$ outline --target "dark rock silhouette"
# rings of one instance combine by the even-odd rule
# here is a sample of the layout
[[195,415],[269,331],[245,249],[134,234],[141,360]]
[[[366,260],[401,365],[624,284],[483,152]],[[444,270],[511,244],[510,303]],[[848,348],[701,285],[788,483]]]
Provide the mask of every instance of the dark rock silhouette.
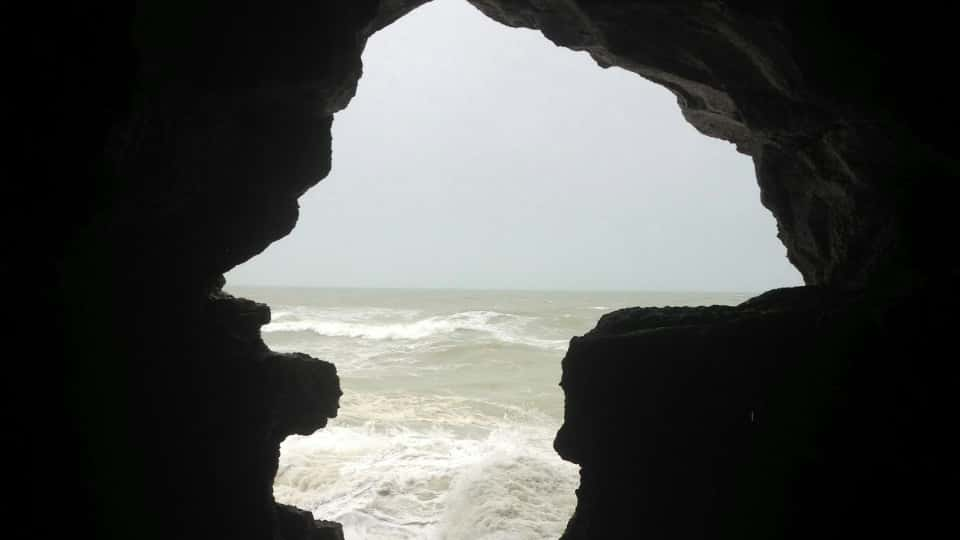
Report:
[[[594,332],[574,342],[565,363],[566,423],[557,440],[558,451],[583,465],[583,486],[567,538],[811,537],[864,536],[881,532],[917,536],[948,524],[954,496],[941,495],[956,448],[949,444],[956,261],[952,189],[960,168],[953,143],[957,116],[949,74],[954,22],[936,11],[900,4],[856,5],[825,1],[473,0],[484,13],[506,24],[538,28],[559,45],[589,51],[601,65],[627,68],[674,91],[686,119],[705,134],[733,141],[755,160],[763,202],[774,214],[789,256],[812,288],[771,293],[736,308],[620,312],[606,317]],[[360,53],[368,36],[423,2],[419,0],[342,0],[327,2],[179,2],[143,0],[64,6],[22,2],[8,8],[11,68],[4,116],[10,137],[3,184],[5,255],[0,271],[8,288],[7,339],[32,351],[8,355],[3,394],[8,402],[9,486],[21,521],[44,537],[223,539],[309,538],[323,533],[300,513],[274,505],[271,486],[281,437],[316,429],[335,413],[339,391],[333,366],[302,356],[270,353],[257,335],[267,308],[221,294],[222,273],[262,251],[295,226],[298,196],[329,172],[331,114],[347,105],[361,73]]]
[[288,505],[277,504],[277,527],[276,540],[344,540],[342,528],[338,523],[320,520],[314,520],[310,513]]
[[935,534],[948,514],[942,493],[931,489],[939,467],[956,447],[941,430],[952,414],[945,382],[928,376],[941,370],[935,344],[915,341],[918,327],[933,331],[942,325],[939,315],[918,299],[875,298],[861,291],[806,287],[773,291],[735,307],[689,308],[633,308],[605,315],[592,332],[573,340],[564,362],[565,419],[554,444],[561,457],[582,465],[577,509],[563,539],[619,538],[629,530],[639,538],[844,538],[883,533],[906,536]]

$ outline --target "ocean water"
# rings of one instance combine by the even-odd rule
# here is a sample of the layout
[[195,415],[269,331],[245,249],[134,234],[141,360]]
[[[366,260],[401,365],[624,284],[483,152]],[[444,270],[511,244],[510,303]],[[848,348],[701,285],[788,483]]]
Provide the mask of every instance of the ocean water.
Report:
[[338,418],[310,436],[290,436],[283,444],[274,490],[276,500],[312,511],[317,518],[342,522],[347,540],[379,539],[522,540],[557,539],[574,509],[579,467],[559,459],[551,445],[562,418],[563,396],[558,386],[561,360],[571,337],[590,330],[603,313],[630,306],[736,304],[752,296],[748,293],[576,292],[367,289],[322,289],[227,286],[227,292],[270,304],[274,317],[263,329],[264,340],[275,350],[304,352],[336,364],[344,393]]

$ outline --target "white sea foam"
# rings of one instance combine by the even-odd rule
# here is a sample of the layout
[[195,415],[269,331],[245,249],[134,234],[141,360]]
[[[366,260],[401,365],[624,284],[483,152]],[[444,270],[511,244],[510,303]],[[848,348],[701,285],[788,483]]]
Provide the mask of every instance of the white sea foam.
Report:
[[[292,312],[286,311],[282,321],[277,319],[262,328],[264,333],[287,332],[312,332],[320,336],[358,338],[369,340],[423,340],[429,338],[449,338],[459,332],[477,332],[504,343],[556,350],[564,350],[567,340],[557,339],[546,339],[532,334],[526,329],[534,318],[493,311],[467,311],[444,315],[437,315],[418,319],[397,321],[397,317],[380,318],[368,313],[363,317],[336,312],[324,314],[313,311],[294,318]],[[411,316],[408,311],[403,313],[404,318]]]
[[313,306],[295,305],[272,306],[272,323],[304,320],[335,320],[357,322],[376,320],[409,320],[423,313],[419,310],[411,309],[387,308],[373,306],[351,307],[332,307],[324,308]]
[[274,489],[277,499],[312,511],[318,517],[343,522],[347,539],[517,539],[559,538],[575,502],[574,491],[578,481],[576,467],[560,460],[550,448],[555,426],[552,420],[534,412],[515,409],[513,418],[481,413],[474,402],[449,396],[392,396],[372,396],[357,403],[363,410],[391,406],[377,421],[359,422],[370,410],[345,418],[345,426],[335,425],[307,437],[292,437],[283,442],[280,467]]

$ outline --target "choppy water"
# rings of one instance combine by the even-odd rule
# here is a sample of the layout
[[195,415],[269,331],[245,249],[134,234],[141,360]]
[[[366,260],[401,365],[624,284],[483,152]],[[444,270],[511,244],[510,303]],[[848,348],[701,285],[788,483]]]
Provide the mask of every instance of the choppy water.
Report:
[[274,350],[303,352],[336,363],[344,392],[339,416],[313,435],[289,437],[281,447],[280,468],[273,488],[277,500],[312,511],[316,517],[342,522],[347,540],[382,539],[518,540],[559,538],[574,508],[579,469],[555,456],[551,444],[562,417],[562,394],[559,388],[560,362],[570,337],[589,331],[602,314],[620,307],[643,305],[737,304],[750,294],[480,291],[446,290],[256,288],[227,286],[228,292],[270,304],[274,320],[263,328],[264,339]]

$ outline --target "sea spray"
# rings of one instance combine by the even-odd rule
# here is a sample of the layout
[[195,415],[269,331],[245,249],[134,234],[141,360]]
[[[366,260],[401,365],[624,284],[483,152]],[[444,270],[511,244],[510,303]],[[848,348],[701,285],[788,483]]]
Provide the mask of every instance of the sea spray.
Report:
[[[306,437],[290,437],[281,447],[281,462],[274,489],[277,499],[343,522],[349,538],[496,538],[533,539],[558,537],[575,503],[574,494],[578,479],[576,466],[561,461],[550,448],[557,421],[532,412],[440,396],[420,396],[415,398],[356,396],[357,415],[344,418],[344,426],[335,426]],[[368,419],[382,406],[387,413],[376,421]]]

